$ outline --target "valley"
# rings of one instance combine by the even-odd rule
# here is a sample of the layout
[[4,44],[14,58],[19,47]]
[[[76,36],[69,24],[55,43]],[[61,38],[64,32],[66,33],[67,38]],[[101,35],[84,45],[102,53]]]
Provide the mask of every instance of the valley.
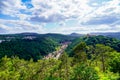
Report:
[[120,0],[0,0],[0,80],[120,80]]
[[61,43],[59,47],[59,49],[57,49],[57,50],[53,52],[48,54],[49,55],[44,56],[43,60],[44,59],[50,59],[51,58],[58,59],[62,53],[64,53],[65,50],[71,42],[63,42],[65,43]]
[[45,34],[27,33],[23,33],[21,34],[1,35],[0,36],[0,41],[1,39],[0,46],[0,80],[119,80],[120,78],[119,76],[120,72],[120,41],[119,39],[107,36],[97,35],[90,34],[84,35],[77,34],[75,33],[71,35],[53,34]]

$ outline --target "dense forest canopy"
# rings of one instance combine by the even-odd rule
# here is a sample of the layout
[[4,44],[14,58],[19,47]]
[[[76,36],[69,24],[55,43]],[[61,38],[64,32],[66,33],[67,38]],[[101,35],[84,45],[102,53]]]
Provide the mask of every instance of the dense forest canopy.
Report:
[[0,0],[0,80],[120,80],[120,0]]
[[120,52],[120,40],[117,39],[104,36],[100,36],[102,35],[98,36],[92,35],[93,36],[88,35],[86,36],[84,36],[76,39],[71,42],[73,43],[70,44],[66,50],[69,55],[72,56],[73,52],[72,54],[72,49],[80,42],[85,42],[87,45],[95,47],[96,44],[103,44],[107,46],[109,46],[119,52]]
[[[6,56],[1,59],[0,60],[0,79],[3,80],[41,80],[119,80],[120,78],[120,53],[119,53],[115,51],[111,48],[102,44],[97,44],[95,50],[98,53],[91,53],[91,58],[89,58],[87,57],[87,53],[85,52],[86,47],[89,47],[83,42],[75,46],[75,48],[73,49],[75,52],[73,57],[69,57],[67,54],[68,53],[64,53],[58,58],[60,59],[56,59],[50,58],[52,59],[46,59],[38,60],[37,62],[33,62],[32,58],[30,61],[26,61],[22,59],[17,58],[19,57],[7,58]],[[93,51],[90,48],[89,52]]]
[[2,35],[1,34],[0,39],[3,40],[1,44],[0,42],[0,58],[4,57],[6,55],[9,57],[19,56],[18,57],[26,60],[30,60],[31,58],[35,61],[37,61],[39,59],[44,58],[42,57],[56,50],[57,47],[60,46],[61,43],[71,41],[74,39],[75,39],[75,37],[67,36],[68,35],[54,34],[44,34],[28,33],[22,33],[20,34],[16,34],[6,35]]
[[[80,38],[75,36],[54,34],[46,34],[44,35],[24,33],[25,34],[8,35],[4,35],[0,36],[1,40],[3,40],[0,44],[0,79],[3,80],[119,80],[120,78],[120,40],[115,39],[113,38],[102,36],[95,36],[91,35],[81,36]],[[67,49],[56,59],[51,57],[52,58],[47,59],[43,58],[43,57],[56,50],[59,50],[59,48],[63,42],[68,42],[70,43]]]

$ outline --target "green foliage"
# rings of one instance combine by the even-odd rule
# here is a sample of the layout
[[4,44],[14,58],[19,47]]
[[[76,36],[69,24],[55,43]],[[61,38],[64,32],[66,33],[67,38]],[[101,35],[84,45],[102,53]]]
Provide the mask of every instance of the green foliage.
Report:
[[0,43],[0,58],[4,57],[6,55],[9,57],[15,56],[19,56],[18,57],[26,60],[30,60],[31,58],[35,61],[39,60],[40,59],[44,56],[56,50],[56,46],[57,48],[60,44],[60,43],[68,41],[71,41],[76,38],[70,36],[58,34],[45,34],[29,33],[22,33],[20,34],[12,34],[4,35],[0,35],[0,40],[4,40],[2,41],[4,42]]
[[103,36],[93,36],[89,37],[86,37],[83,39],[87,41],[85,41],[87,45],[94,45],[99,44],[103,44],[107,46],[109,46],[114,49],[120,52],[120,48],[119,43],[120,45],[120,40],[118,40],[114,38],[107,37]]
[[74,70],[75,75],[73,79],[74,80],[98,80],[99,78],[96,71],[91,67],[88,66],[84,64],[80,64],[82,65],[77,65]]
[[106,65],[107,67],[106,62],[110,57],[111,52],[115,51],[111,48],[111,47],[103,45],[104,44],[96,44],[95,47],[95,58],[101,61],[102,63],[102,69],[104,73],[106,69]]
[[86,44],[83,42],[80,43],[76,46],[75,47],[73,50],[74,54],[74,58],[73,62],[78,63],[85,63],[87,61],[86,50]]
[[109,56],[111,56],[111,60],[110,58],[108,65],[109,63],[110,69],[111,71],[115,73],[119,72],[118,73],[120,74],[120,53],[114,52]]
[[57,60],[52,60],[54,59],[49,60],[45,60],[44,62],[44,60],[40,60],[37,62],[33,62],[32,60],[30,61],[21,60],[18,58],[17,57],[12,59],[10,58],[5,57],[1,59],[0,66],[0,80],[37,80],[41,79],[42,80],[46,80],[46,78],[50,78],[51,77],[52,79],[52,75],[55,79],[55,76],[53,76],[54,74],[59,65],[59,61]]
[[86,43],[84,42],[79,43],[78,46],[77,44],[73,50],[73,52],[77,53],[80,52],[85,52],[86,48]]
[[103,73],[100,69],[101,68],[95,67],[94,69],[96,70],[99,77],[99,80],[119,80],[120,77],[118,73],[114,73],[109,71]]
[[119,52],[120,52],[120,40],[118,40],[114,38],[107,37],[103,36],[86,36],[84,37],[78,38],[72,41],[72,42],[68,47],[66,50],[66,51],[69,55],[70,56],[74,56],[73,52],[73,48],[78,44],[81,42],[85,42],[87,46],[88,45],[92,45],[94,48],[96,44],[102,44],[108,46],[109,46],[115,50]]
[[[37,35],[37,38],[31,40],[31,39],[22,39],[24,36],[29,34],[23,34],[20,39],[18,36],[17,37],[19,38],[8,41],[2,42],[0,45],[0,58],[1,56],[0,63],[0,80],[119,80],[120,78],[120,53],[113,50],[113,48],[119,51],[115,48],[116,44],[119,50],[119,41],[111,38],[107,38],[102,36],[90,36],[84,37],[79,40],[78,39],[76,44],[76,42],[71,44],[72,46],[70,50],[71,53],[64,53],[60,55],[59,59],[51,59],[53,58],[47,59],[43,59],[39,60],[42,56],[46,55],[50,52],[54,51],[58,46],[60,42],[66,41],[68,40],[64,38],[64,40],[60,40],[61,37],[62,39],[62,35],[57,38],[56,40],[55,35],[47,34],[45,37],[35,34],[31,34],[33,35]],[[97,44],[100,43],[102,44]],[[71,56],[73,57],[68,57]]]
[[75,49],[75,46],[79,44],[82,40],[82,36],[81,38],[78,38],[72,41],[72,43],[68,46],[66,50],[65,50],[69,56],[73,57],[74,56],[73,49],[74,47]]
[[[74,57],[73,59],[73,63],[75,66],[77,62],[78,63],[82,65],[80,67],[83,65],[79,62],[83,62],[82,61],[84,62],[83,64],[85,64],[90,65],[87,67],[93,67],[93,68],[97,67],[101,70],[97,73],[99,75],[100,79],[101,80],[117,80],[119,79],[118,74],[120,70],[119,67],[120,69],[119,63],[120,59],[120,55],[117,54],[120,54],[120,53],[116,54],[117,52],[113,49],[117,49],[113,47],[115,47],[118,46],[119,40],[118,40],[111,38],[100,36],[93,36],[91,37],[85,37],[77,39],[76,42],[71,43],[73,44],[70,44],[67,50],[71,50],[69,51],[68,52],[72,51],[70,52],[72,53],[68,53],[69,55]],[[81,76],[78,76],[78,79],[77,79],[77,75],[73,80],[81,80],[80,79]],[[87,61],[85,62],[84,61],[85,56],[87,56]],[[79,72],[82,70],[75,70]],[[82,45],[86,43],[88,45]],[[116,73],[111,73],[113,72],[118,72]],[[85,41],[85,43],[83,42],[81,41]],[[82,68],[80,69],[84,69],[84,70],[86,69]],[[107,43],[108,41],[109,45]],[[91,73],[93,71],[92,69]],[[72,47],[71,49],[69,48]],[[86,79],[81,79],[84,80]],[[119,51],[118,49],[117,51]],[[78,69],[77,67],[76,69]],[[88,80],[87,78],[86,80]],[[101,44],[98,44],[99,43]],[[74,44],[76,45],[73,45]],[[117,45],[114,45],[115,44]],[[107,45],[109,46],[106,46]],[[113,45],[115,46],[112,46]]]
[[[75,61],[73,66],[72,63],[73,58],[67,57],[69,56],[65,53],[64,53],[60,56],[59,60],[54,59],[42,60],[38,60],[37,62],[33,62],[32,58],[30,61],[26,61],[22,59],[17,58],[19,57],[7,58],[6,56],[1,59],[0,62],[0,80],[119,80],[119,75],[120,74],[116,73],[109,72],[112,71],[112,68],[119,68],[119,66],[120,65],[116,66],[113,65],[119,64],[119,57],[118,53],[115,52],[110,54],[110,57],[112,57],[112,59],[108,58],[110,64],[113,63],[115,63],[111,61],[117,60],[118,63],[114,64],[112,64],[113,66],[110,66],[107,72],[102,72],[100,68],[98,66],[97,68],[91,65],[88,65],[88,62],[79,64],[76,62]],[[115,70],[118,71],[120,70]],[[110,68],[110,71],[109,70]]]
[[0,44],[0,58],[1,58],[6,55],[9,57],[15,56],[19,56],[17,57],[22,58],[26,60],[30,60],[31,58],[35,61],[37,61],[37,60],[42,58],[42,56],[46,55],[51,52],[55,51],[55,49],[59,44],[53,41],[52,39],[48,38],[43,38],[41,39],[37,38],[33,40],[23,39],[14,40],[7,42],[9,41],[4,42]]
[[70,78],[71,78],[73,73],[72,68],[70,65],[71,65],[71,61],[69,59],[68,55],[65,53],[64,53],[60,56],[59,60],[61,61],[59,68],[59,75],[62,80],[70,80]]
[[52,34],[48,33],[50,34],[45,34],[45,36],[51,38],[55,41],[61,43],[65,42],[72,41],[77,38],[72,36],[66,35],[56,34]]

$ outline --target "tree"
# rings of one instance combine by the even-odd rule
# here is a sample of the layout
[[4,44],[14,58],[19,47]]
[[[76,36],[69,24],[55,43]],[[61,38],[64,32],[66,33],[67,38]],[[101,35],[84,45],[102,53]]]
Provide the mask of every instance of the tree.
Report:
[[83,63],[87,61],[86,50],[86,43],[84,42],[79,43],[76,47],[75,45],[75,48],[73,49],[74,55],[74,63]]
[[74,69],[74,73],[75,75],[73,79],[71,80],[98,80],[99,78],[96,71],[91,67],[90,67],[85,64],[79,64],[81,65],[77,65]]
[[68,55],[65,53],[64,53],[60,56],[59,60],[61,61],[60,67],[59,65],[60,73],[60,78],[63,80],[70,80],[71,74],[71,66],[69,65],[71,65]]
[[102,69],[104,73],[106,69],[106,64],[105,64],[110,55],[110,53],[114,51],[111,47],[103,45],[104,44],[96,44],[95,50],[96,56],[99,60],[100,58],[100,60],[102,63]]
[[111,56],[111,59],[109,59],[108,63],[110,67],[110,71],[115,72],[113,73],[117,73],[117,71],[120,75],[120,53],[116,52],[112,52],[110,56]]

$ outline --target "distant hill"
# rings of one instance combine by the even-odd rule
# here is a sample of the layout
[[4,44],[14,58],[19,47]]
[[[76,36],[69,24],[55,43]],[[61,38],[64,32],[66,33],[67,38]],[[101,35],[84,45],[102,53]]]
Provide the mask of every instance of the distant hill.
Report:
[[69,42],[73,41],[76,37],[68,36],[69,35],[53,34],[45,34],[29,33],[21,33],[19,34],[14,34],[0,35],[0,58],[1,58],[6,55],[9,57],[17,56],[21,58],[26,60],[30,60],[31,58],[35,61],[36,61],[49,53],[50,53],[56,50],[56,46],[57,48],[61,43],[65,42]]
[[101,35],[110,37],[120,39],[120,32],[108,32],[104,33],[90,33],[96,35]]
[[75,46],[81,42],[84,42],[88,45],[96,46],[94,45],[98,44],[103,44],[107,46],[109,46],[116,50],[116,51],[120,52],[120,40],[113,38],[112,38],[105,36],[99,36],[101,35],[97,36],[93,35],[95,36],[86,36],[79,38],[76,39],[72,41],[72,42],[68,47],[66,50],[66,51],[71,57],[73,55],[72,51]]
[[76,37],[69,35],[58,34],[54,34],[48,33],[49,34],[45,34],[44,36],[49,37],[56,41],[60,43],[64,42],[71,41],[75,39],[76,39]]
[[72,33],[71,32],[70,36],[79,37],[83,36],[84,34]]
[[68,40],[69,41],[75,39],[76,37],[68,35],[56,34],[50,33],[44,34],[32,33],[28,32],[30,33],[24,33],[14,34],[10,34],[0,35],[0,40],[6,40],[19,39],[23,39],[27,37],[32,37],[30,38],[35,37],[33,38],[37,37],[35,38],[46,37],[50,37],[56,40],[57,41],[61,42],[62,41],[67,41]]
[[90,36],[95,35],[97,35],[95,36],[100,35],[101,35],[114,38],[119,39],[120,39],[120,32],[106,32],[104,33],[95,33],[83,34],[75,33],[71,33],[70,36],[79,37],[87,35],[92,35]]
[[43,38],[28,39],[16,39],[9,41],[5,41],[1,43],[0,44],[0,58],[4,57],[6,55],[9,57],[18,56],[20,58],[27,60],[33,59],[34,61],[38,61],[36,60],[40,59],[45,55],[46,55],[51,52],[55,51],[55,49],[58,45],[59,47],[59,44],[51,39],[52,38],[48,38],[42,37]]

